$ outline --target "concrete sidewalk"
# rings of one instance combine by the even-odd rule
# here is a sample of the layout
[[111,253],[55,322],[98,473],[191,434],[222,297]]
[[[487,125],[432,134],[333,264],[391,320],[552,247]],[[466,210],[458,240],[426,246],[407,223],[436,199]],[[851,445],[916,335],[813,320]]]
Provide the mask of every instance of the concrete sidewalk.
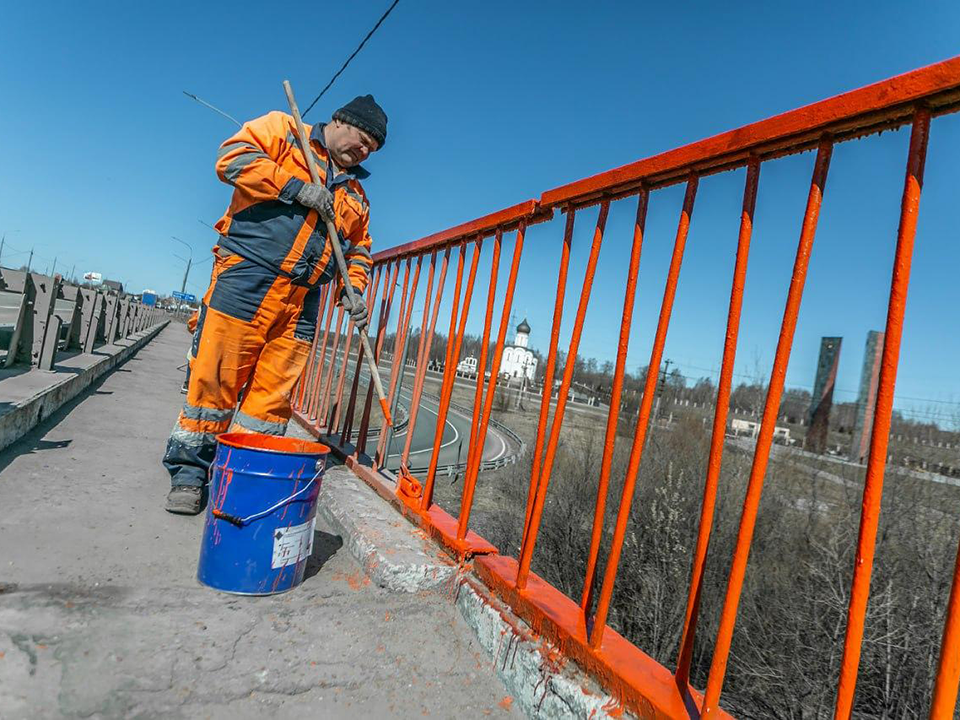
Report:
[[158,461],[182,400],[179,389],[188,336],[179,325],[168,327],[135,357],[0,455],[0,718],[119,717],[247,718],[429,716],[445,717],[518,716],[487,657],[450,600],[435,594],[394,594],[372,585],[329,528],[320,528],[305,585],[289,594],[265,598],[237,598],[204,588],[194,580],[202,519],[168,515],[161,508],[169,483]]

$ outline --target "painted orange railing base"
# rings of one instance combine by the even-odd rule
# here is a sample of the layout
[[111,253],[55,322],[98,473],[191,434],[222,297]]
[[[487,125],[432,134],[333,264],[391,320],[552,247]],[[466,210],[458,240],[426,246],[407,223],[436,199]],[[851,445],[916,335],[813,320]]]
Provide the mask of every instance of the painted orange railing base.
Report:
[[[529,573],[524,591],[515,589],[519,563],[513,558],[500,555],[478,557],[474,562],[474,573],[528,623],[536,634],[555,643],[564,655],[598,678],[605,689],[621,701],[624,708],[640,717],[672,720],[698,718],[702,695],[688,685],[680,687],[672,673],[609,627],[604,634],[600,648],[596,650],[590,647],[582,610],[579,605],[533,572]],[[721,712],[720,717],[731,717]]]

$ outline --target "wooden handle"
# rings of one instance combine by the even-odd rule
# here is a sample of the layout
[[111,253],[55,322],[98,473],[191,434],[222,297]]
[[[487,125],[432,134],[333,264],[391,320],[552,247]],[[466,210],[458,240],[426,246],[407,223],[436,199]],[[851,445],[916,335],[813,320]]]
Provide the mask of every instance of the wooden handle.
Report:
[[[316,184],[322,184],[318,172],[314,155],[310,147],[308,138],[290,82],[284,79],[283,85],[296,126],[301,149],[305,157],[312,182]],[[392,427],[392,420],[387,399],[384,391],[379,373],[370,345],[368,336],[365,328],[359,331],[361,344],[378,397],[386,424]],[[346,294],[353,307],[357,299],[349,279],[348,271],[340,242],[339,234],[334,223],[326,219],[326,226]]]

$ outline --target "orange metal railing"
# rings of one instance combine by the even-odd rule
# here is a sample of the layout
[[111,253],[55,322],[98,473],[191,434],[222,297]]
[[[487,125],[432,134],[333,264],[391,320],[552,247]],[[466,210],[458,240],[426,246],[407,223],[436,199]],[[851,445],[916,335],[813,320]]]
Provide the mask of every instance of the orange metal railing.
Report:
[[[362,357],[351,357],[352,324],[342,333],[343,310],[335,306],[332,288],[323,295],[312,356],[294,399],[296,415],[311,431],[334,445],[359,475],[462,560],[472,559],[475,574],[541,633],[559,642],[567,654],[596,675],[628,708],[644,716],[680,718],[723,716],[719,703],[788,364],[834,144],[909,123],[912,128],[887,316],[880,376],[835,710],[838,719],[851,716],[864,632],[905,307],[931,118],[960,109],[960,56],[542,193],[540,197],[374,256],[374,274],[367,299],[371,314],[379,299],[374,350],[379,362],[399,286],[401,290],[388,393],[394,399],[401,385],[417,289],[425,261],[428,265],[411,394],[409,425],[415,424],[451,255],[457,260],[434,447],[423,482],[407,471],[412,431],[404,443],[398,477],[381,469],[387,452],[386,432],[368,454],[372,394],[367,388],[359,430],[353,431]],[[747,170],[716,407],[682,635],[674,672],[658,664],[606,625],[652,411],[657,373],[648,372],[616,516],[611,548],[597,588],[598,563],[647,209],[653,189],[683,182],[687,185],[648,367],[660,368],[700,177],[743,167]],[[763,161],[816,148],[816,159],[742,512],[706,688],[702,695],[688,684],[705,566],[714,516],[760,170]],[[611,201],[634,196],[638,202],[586,572],[579,601],[568,598],[531,571],[580,339]],[[527,227],[550,219],[558,211],[566,214],[550,339],[519,558],[506,557],[470,529],[470,519]],[[483,244],[492,238],[492,256],[463,492],[458,517],[454,518],[432,502],[443,430],[448,414]],[[574,224],[579,209],[600,206],[552,421],[550,415]],[[959,550],[929,717],[941,720],[954,716],[960,677],[960,554]],[[486,356],[495,319],[502,244],[509,232],[515,237],[491,359]],[[344,394],[349,363],[354,363],[352,387]]]

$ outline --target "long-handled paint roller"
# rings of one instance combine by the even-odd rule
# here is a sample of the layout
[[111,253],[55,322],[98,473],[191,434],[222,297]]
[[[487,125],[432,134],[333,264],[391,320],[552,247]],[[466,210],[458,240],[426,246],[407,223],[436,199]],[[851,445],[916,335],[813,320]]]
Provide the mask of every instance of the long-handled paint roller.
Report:
[[[306,160],[313,183],[321,184],[315,160],[290,83],[285,79],[283,85],[296,126],[300,145]],[[370,345],[365,327],[360,332],[360,339],[371,377],[377,393],[384,418],[388,426],[392,426],[392,420],[387,399],[383,389],[379,373]],[[327,230],[343,283],[345,292],[352,306],[357,299],[349,279],[348,272],[340,241],[340,236],[333,221],[326,220]]]

